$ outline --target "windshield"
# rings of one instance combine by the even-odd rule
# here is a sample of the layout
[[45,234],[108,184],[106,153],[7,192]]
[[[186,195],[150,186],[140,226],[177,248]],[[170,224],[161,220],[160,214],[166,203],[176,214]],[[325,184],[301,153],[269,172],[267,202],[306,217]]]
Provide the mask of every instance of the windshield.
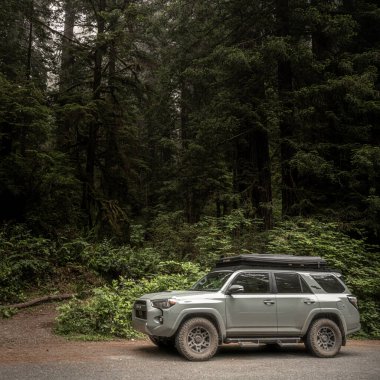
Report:
[[192,290],[203,291],[218,291],[225,283],[226,282],[233,272],[227,271],[221,271],[217,272],[212,272],[208,274],[197,282],[191,289]]

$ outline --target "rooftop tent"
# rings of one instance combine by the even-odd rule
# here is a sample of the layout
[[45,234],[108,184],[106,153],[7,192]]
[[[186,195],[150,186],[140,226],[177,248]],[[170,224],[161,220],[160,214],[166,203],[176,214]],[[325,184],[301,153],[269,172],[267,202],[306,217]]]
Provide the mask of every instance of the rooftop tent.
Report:
[[320,257],[312,256],[277,255],[275,254],[245,254],[243,255],[224,257],[220,258],[215,265],[215,269],[230,268],[238,269],[236,268],[257,268],[290,269],[320,270],[327,270],[327,262]]

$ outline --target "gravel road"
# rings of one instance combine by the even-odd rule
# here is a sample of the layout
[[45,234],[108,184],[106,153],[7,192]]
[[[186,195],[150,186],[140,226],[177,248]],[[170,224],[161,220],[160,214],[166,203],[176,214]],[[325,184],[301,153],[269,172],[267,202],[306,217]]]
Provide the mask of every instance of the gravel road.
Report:
[[376,380],[380,379],[380,341],[349,341],[347,346],[343,347],[339,356],[332,359],[320,359],[312,357],[306,352],[303,345],[289,345],[276,350],[265,346],[253,347],[240,347],[236,345],[228,345],[221,347],[218,353],[211,361],[199,363],[189,362],[183,359],[174,351],[161,351],[148,341],[74,342],[52,335],[51,329],[55,310],[48,306],[40,309],[36,312],[21,313],[10,320],[0,321],[0,380],[40,380],[81,379],[85,380],[152,379],[156,380],[171,379],[175,380],[198,379],[257,379],[264,380],[269,379],[338,380]]
[[46,345],[44,350],[24,347],[17,354],[17,358],[12,357],[12,349],[0,355],[0,379],[21,380],[81,379],[85,380],[118,379],[171,379],[175,380],[198,379],[285,379],[319,379],[323,380],[342,379],[348,380],[371,379],[380,379],[380,344],[376,342],[351,342],[344,348],[339,356],[333,359],[320,359],[309,356],[302,345],[290,346],[275,350],[269,350],[265,346],[255,347],[223,346],[216,357],[208,362],[197,363],[184,361],[175,351],[162,351],[144,340],[136,342],[94,342],[84,343],[69,342],[62,344]]

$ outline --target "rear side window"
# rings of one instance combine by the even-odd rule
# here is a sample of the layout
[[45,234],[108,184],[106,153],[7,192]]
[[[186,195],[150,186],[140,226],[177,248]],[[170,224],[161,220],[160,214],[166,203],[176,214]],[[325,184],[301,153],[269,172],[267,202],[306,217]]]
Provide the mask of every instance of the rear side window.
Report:
[[268,273],[243,273],[238,276],[233,282],[233,284],[240,285],[244,287],[244,293],[252,294],[256,294],[269,293],[270,289],[269,284],[269,277]]
[[345,290],[345,288],[339,280],[334,276],[330,274],[323,274],[319,275],[312,275],[311,277],[320,285],[322,289],[328,293],[343,293]]
[[311,293],[311,292],[307,285],[300,276],[296,273],[275,273],[274,275],[276,280],[277,290],[278,293]]

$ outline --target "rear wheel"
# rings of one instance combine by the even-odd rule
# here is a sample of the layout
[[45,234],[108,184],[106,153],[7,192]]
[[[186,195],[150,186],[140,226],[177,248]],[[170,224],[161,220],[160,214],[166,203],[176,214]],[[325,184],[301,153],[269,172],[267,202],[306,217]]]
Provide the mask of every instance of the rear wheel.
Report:
[[306,343],[306,347],[316,356],[323,358],[327,358],[336,356],[340,350],[342,343],[342,335],[340,330],[336,323],[329,319],[318,319],[312,323],[308,333]]
[[218,333],[213,323],[207,319],[203,318],[192,318],[185,322],[180,328],[176,337],[176,346],[178,351],[187,359],[193,361],[204,361],[209,359],[215,355],[218,347]]

